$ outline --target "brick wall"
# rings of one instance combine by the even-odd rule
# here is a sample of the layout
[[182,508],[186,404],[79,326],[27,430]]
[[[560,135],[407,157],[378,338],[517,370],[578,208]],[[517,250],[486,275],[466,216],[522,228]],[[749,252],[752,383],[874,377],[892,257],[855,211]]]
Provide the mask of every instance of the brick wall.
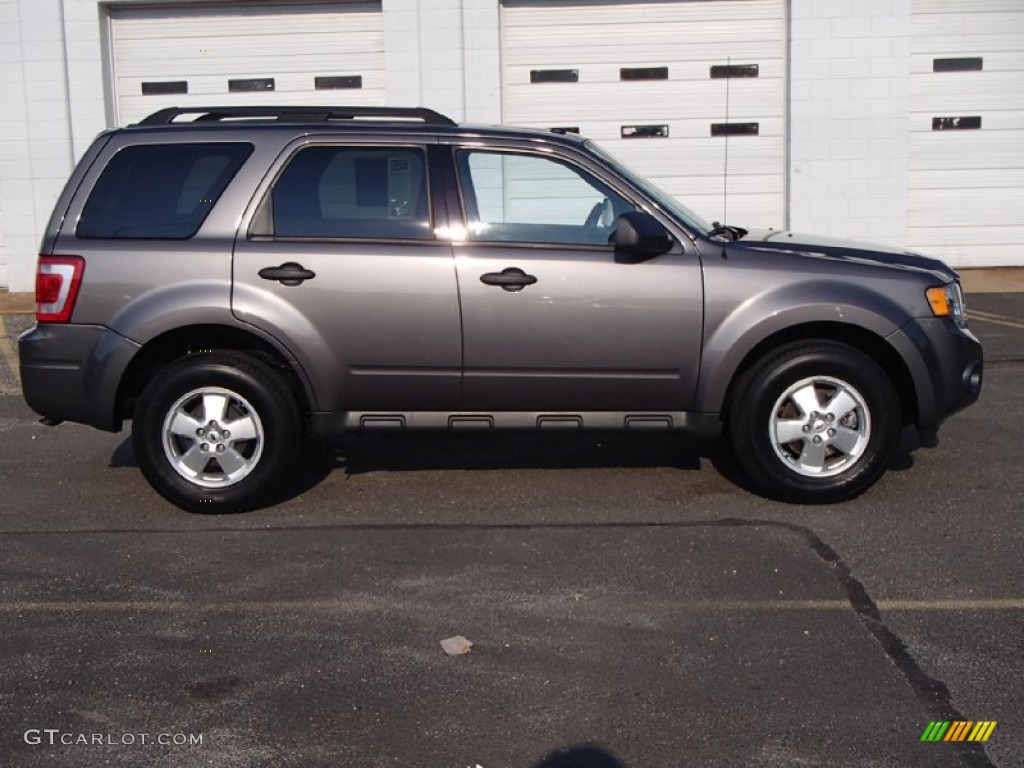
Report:
[[790,81],[790,147],[789,180],[790,224],[794,230],[865,239],[901,247],[906,237],[907,203],[911,0],[791,0]]

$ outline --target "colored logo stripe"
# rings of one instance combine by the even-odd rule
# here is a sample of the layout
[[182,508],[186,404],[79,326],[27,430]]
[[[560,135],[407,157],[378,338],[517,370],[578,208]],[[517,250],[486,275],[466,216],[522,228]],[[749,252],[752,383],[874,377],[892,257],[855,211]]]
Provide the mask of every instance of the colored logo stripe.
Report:
[[934,742],[941,741],[960,742],[964,741],[981,742],[987,741],[997,725],[997,721],[931,721],[919,739],[924,742]]
[[968,729],[974,725],[974,723],[970,721],[954,721],[943,741],[962,741],[966,736],[968,732]]
[[921,737],[921,741],[940,741],[946,732],[950,725],[949,721],[932,721],[927,727]]

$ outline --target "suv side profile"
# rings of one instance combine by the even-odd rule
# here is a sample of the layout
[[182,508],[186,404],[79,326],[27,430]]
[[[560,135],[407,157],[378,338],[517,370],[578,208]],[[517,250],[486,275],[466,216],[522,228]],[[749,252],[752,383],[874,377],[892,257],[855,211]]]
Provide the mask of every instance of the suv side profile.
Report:
[[188,511],[228,511],[258,506],[287,481],[304,438],[367,431],[607,429],[725,434],[750,480],[768,497],[803,503],[830,503],[859,495],[883,474],[906,424],[932,434],[947,416],[977,400],[982,382],[982,347],[969,330],[958,275],[942,262],[904,251],[708,223],[580,136],[522,129],[462,126],[431,110],[369,107],[199,107],[163,109],[133,126],[102,133],[79,162],[54,210],[41,245],[37,278],[37,326],[19,339],[24,397],[47,425],[69,420],[116,432],[131,418],[134,452],[145,476],[160,494]]

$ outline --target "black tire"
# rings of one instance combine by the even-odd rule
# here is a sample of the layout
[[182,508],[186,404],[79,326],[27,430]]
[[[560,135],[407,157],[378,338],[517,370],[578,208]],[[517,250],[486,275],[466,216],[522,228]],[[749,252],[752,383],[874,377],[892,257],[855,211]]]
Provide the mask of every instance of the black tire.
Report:
[[[901,404],[891,379],[874,360],[852,347],[832,341],[793,342],[769,353],[749,368],[737,383],[728,425],[732,447],[743,471],[766,497],[797,503],[832,503],[854,498],[875,483],[885,471],[898,445],[902,424]],[[788,443],[785,439],[795,432],[796,438]]]
[[[134,452],[145,477],[157,492],[176,505],[188,511],[210,513],[236,512],[256,507],[289,480],[291,469],[302,442],[301,417],[296,399],[282,378],[262,362],[238,352],[197,353],[178,360],[159,372],[143,390],[135,410],[132,433]],[[236,428],[235,436],[223,425]]]

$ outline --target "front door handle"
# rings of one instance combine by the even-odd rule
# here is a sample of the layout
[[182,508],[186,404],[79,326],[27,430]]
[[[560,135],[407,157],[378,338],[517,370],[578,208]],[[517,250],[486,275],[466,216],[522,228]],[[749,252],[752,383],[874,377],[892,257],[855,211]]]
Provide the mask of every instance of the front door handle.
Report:
[[480,278],[481,282],[488,285],[500,286],[507,291],[513,292],[522,290],[526,286],[537,283],[537,278],[516,267],[509,267],[497,273],[485,273]]
[[300,264],[293,262],[287,262],[275,267],[266,267],[258,271],[259,278],[278,281],[283,285],[288,286],[296,286],[301,285],[303,281],[312,279],[316,276],[315,272],[306,269]]

